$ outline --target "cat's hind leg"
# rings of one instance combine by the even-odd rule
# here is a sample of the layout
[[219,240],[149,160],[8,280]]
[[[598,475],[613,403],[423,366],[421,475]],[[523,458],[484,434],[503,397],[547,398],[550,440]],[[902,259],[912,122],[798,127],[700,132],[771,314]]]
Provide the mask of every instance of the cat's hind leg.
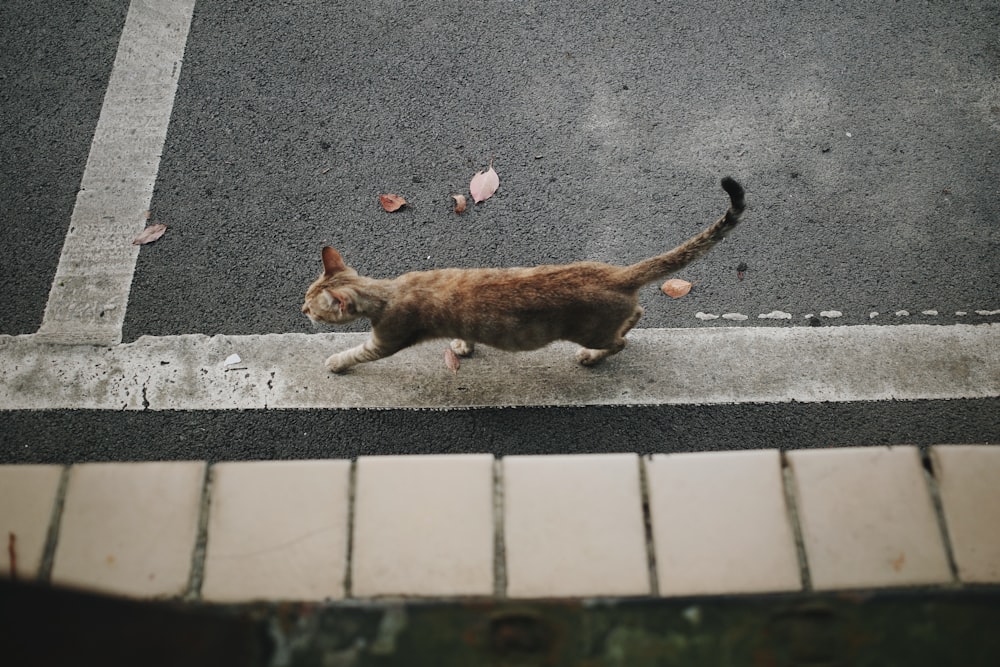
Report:
[[451,341],[450,348],[454,351],[456,355],[464,357],[470,356],[473,352],[475,347],[474,343],[463,339],[456,338]]
[[325,363],[327,368],[334,373],[341,373],[358,364],[373,361],[387,357],[397,352],[399,348],[393,348],[379,341],[373,336],[360,345],[335,354],[328,357]]
[[625,335],[634,327],[644,313],[640,306],[636,306],[632,313],[615,333],[610,341],[605,345],[581,348],[577,353],[576,357],[578,362],[585,366],[593,365],[605,358],[621,351],[626,345]]

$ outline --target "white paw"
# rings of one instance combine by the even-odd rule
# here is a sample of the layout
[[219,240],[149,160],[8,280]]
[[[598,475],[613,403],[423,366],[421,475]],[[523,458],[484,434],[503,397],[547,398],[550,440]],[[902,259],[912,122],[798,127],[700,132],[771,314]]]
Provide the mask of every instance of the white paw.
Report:
[[597,351],[585,348],[581,348],[576,354],[576,358],[579,363],[585,366],[589,366],[599,361],[602,357]]
[[455,339],[451,341],[450,346],[453,352],[459,356],[467,356],[471,355],[474,349],[474,345],[462,339]]
[[335,373],[340,373],[348,369],[352,365],[346,362],[343,355],[338,353],[327,358],[325,362],[326,367],[331,371]]

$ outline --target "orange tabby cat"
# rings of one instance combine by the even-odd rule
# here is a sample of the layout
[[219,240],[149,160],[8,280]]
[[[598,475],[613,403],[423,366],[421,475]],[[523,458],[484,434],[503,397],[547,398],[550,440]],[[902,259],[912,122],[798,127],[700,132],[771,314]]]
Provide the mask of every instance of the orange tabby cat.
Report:
[[332,372],[342,372],[357,364],[384,358],[415,344],[435,338],[452,338],[451,347],[458,355],[471,355],[475,342],[510,351],[534,350],[559,339],[581,344],[576,360],[588,366],[625,348],[625,335],[644,314],[636,296],[640,287],[663,278],[702,256],[738,224],[745,207],[743,187],[728,176],[720,183],[731,199],[727,212],[709,228],[670,251],[626,267],[591,262],[504,269],[446,269],[411,272],[390,280],[366,278],[347,266],[335,248],[322,248],[324,273],[308,288],[302,310],[314,323],[344,323],[363,317],[371,320],[372,334],[363,344],[328,357],[325,364]]

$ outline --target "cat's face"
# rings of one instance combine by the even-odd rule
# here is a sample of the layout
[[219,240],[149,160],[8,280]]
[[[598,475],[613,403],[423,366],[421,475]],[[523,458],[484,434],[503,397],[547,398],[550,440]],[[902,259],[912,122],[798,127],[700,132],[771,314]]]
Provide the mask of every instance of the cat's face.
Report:
[[347,266],[334,248],[326,247],[323,251],[324,272],[307,290],[301,311],[314,323],[343,324],[359,318],[352,301],[352,279],[357,276],[357,272]]

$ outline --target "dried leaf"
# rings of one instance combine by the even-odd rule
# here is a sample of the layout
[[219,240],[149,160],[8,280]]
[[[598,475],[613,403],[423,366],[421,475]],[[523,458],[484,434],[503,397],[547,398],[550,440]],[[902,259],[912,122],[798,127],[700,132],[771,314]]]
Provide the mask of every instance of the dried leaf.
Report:
[[672,298],[679,298],[689,293],[693,283],[679,279],[668,279],[661,287],[661,289],[664,293]]
[[406,204],[407,204],[406,200],[401,196],[394,194],[379,194],[379,200],[382,207],[386,212],[392,212],[396,211]]
[[459,214],[465,211],[467,203],[466,199],[464,195],[458,194],[460,195],[452,195],[452,197],[455,201],[454,213]]
[[164,224],[157,223],[146,227],[140,234],[133,239],[132,244],[135,245],[142,245],[150,243],[157,240],[165,233],[167,226]]
[[457,374],[461,364],[461,362],[457,354],[448,346],[445,350],[444,356],[446,365],[453,373]]
[[497,173],[493,168],[491,159],[489,169],[486,171],[477,172],[470,182],[470,191],[475,203],[479,203],[491,197],[495,192],[499,185],[499,178]]
[[905,553],[900,552],[899,556],[891,561],[891,564],[894,570],[897,572],[901,571],[905,563]]

